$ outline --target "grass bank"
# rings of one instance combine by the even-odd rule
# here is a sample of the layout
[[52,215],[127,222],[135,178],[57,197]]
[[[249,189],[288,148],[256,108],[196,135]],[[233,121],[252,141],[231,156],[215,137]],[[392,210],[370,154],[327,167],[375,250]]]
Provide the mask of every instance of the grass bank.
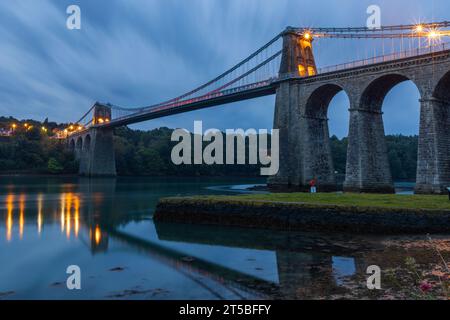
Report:
[[316,194],[300,193],[275,193],[271,194],[258,194],[230,196],[204,196],[190,197],[185,199],[208,201],[233,202],[263,202],[272,203],[276,202],[305,204],[316,205],[327,205],[349,207],[366,207],[381,208],[404,209],[446,210],[450,210],[450,202],[448,196],[436,195],[388,195],[340,193],[320,193]]
[[154,217],[154,221],[165,222],[230,226],[270,229],[293,230],[313,230],[337,232],[366,233],[413,233],[417,234],[430,233],[450,233],[450,202],[446,196],[344,194],[318,194],[291,193],[287,194],[270,194],[227,196],[201,196],[160,199]]

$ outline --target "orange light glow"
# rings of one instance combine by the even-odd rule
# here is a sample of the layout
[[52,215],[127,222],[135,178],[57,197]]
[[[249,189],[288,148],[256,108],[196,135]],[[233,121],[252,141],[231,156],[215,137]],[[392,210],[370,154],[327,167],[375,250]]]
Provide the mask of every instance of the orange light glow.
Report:
[[305,77],[307,74],[306,68],[302,65],[298,65],[299,76],[301,77]]
[[10,242],[12,238],[13,221],[14,201],[14,196],[10,194],[10,195],[7,196],[7,209],[6,228],[6,238],[8,242]]
[[95,241],[96,244],[99,245],[101,240],[101,238],[102,236],[100,227],[97,225],[96,225],[94,233]]
[[43,219],[42,214],[42,208],[43,198],[42,194],[39,194],[37,199],[38,205],[37,225],[38,230],[38,234],[41,234],[42,230]]
[[424,29],[422,25],[420,24],[416,26],[415,30],[418,34],[419,33],[423,32]]
[[70,239],[71,231],[71,214],[70,209],[69,209],[66,216],[66,235],[67,239]]
[[12,128],[15,129],[17,128],[17,124],[12,124]]
[[60,199],[61,211],[60,215],[61,215],[60,219],[61,227],[61,232],[64,232],[65,226],[65,194],[62,194]]
[[65,204],[66,210],[66,234],[68,240],[70,238],[71,230],[71,216],[72,202],[73,194],[71,193],[67,193],[66,195],[65,193],[66,206]]
[[429,32],[428,37],[431,38],[437,38],[441,35],[440,34],[438,31],[434,30],[433,30]]
[[75,237],[78,237],[79,229],[79,213],[80,201],[78,196],[74,197],[74,203],[75,215],[74,219],[75,219],[74,223],[74,227]]
[[307,32],[305,34],[304,32],[303,38],[306,40],[311,40],[312,38],[312,37],[311,33]]
[[19,201],[19,238],[22,239],[23,239],[24,224],[25,222],[24,218],[25,202],[25,195],[21,195]]
[[98,118],[98,123],[104,123],[104,119],[102,118]]

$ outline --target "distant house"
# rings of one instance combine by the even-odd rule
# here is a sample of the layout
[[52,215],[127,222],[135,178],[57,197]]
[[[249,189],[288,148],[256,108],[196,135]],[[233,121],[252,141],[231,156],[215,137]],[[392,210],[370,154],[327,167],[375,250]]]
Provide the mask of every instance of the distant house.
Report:
[[4,137],[8,137],[12,136],[13,132],[13,130],[12,129],[8,129],[0,128],[0,136]]

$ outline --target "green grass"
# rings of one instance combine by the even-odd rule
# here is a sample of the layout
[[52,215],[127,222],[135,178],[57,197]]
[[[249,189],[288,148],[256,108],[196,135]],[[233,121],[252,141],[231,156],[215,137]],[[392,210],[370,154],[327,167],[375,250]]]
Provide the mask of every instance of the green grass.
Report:
[[273,194],[243,195],[235,196],[205,196],[191,197],[188,199],[197,200],[219,201],[242,202],[274,202],[297,203],[324,205],[329,205],[367,207],[398,208],[405,209],[421,209],[450,210],[450,202],[448,196],[430,195],[387,195],[365,194],[354,194],[348,193],[344,194],[332,193],[308,194],[309,193],[275,193]]

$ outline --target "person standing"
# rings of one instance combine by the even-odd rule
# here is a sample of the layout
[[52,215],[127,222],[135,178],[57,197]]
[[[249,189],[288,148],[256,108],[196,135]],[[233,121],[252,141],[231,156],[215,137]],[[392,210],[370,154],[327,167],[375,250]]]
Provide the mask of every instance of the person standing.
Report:
[[317,180],[315,176],[310,182],[309,185],[310,183],[310,192],[313,193],[317,193],[317,189],[316,184],[317,186]]

